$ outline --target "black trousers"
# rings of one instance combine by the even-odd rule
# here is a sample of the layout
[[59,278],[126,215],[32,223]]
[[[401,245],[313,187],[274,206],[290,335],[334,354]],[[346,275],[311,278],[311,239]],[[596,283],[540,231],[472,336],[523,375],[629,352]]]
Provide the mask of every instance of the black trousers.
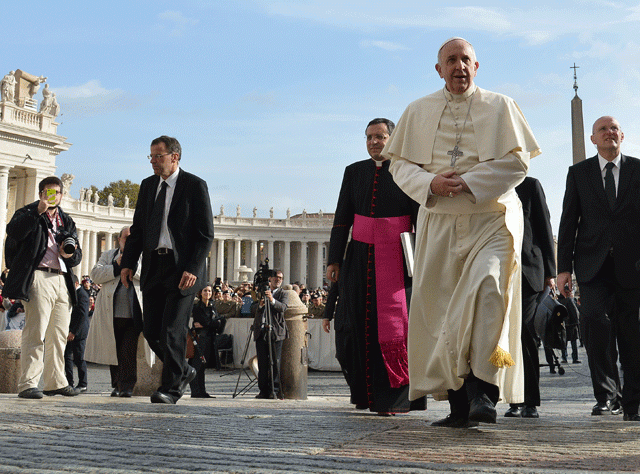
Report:
[[116,344],[116,350],[118,365],[114,365],[110,366],[111,381],[112,388],[116,388],[119,392],[126,391],[133,391],[137,380],[137,350],[140,331],[135,325],[132,318],[114,318],[114,329]]
[[538,297],[540,293],[534,291],[524,277],[522,279],[522,325],[521,336],[524,370],[524,405],[532,407],[535,406],[540,406],[540,394],[539,383],[540,373],[538,349],[535,336],[535,330],[533,325],[533,321],[538,302]]
[[159,256],[154,254],[149,263],[149,280],[145,282],[143,290],[143,333],[150,347],[163,362],[162,384],[157,390],[167,394],[178,400],[181,395],[179,388],[189,369],[185,356],[186,352],[186,342],[189,318],[192,310],[194,298],[194,294],[182,295],[178,287],[182,275],[177,273],[173,254]]
[[87,375],[87,365],[84,356],[86,341],[86,339],[75,339],[72,341],[67,342],[64,355],[65,361],[65,374],[69,385],[74,386],[73,377],[73,370],[74,364],[77,368],[78,374],[78,387],[87,387],[88,382]]
[[[598,402],[621,400],[625,413],[637,413],[640,402],[640,324],[639,316],[640,304],[640,289],[623,288],[616,279],[613,259],[610,255],[606,260],[596,277],[588,283],[579,283],[581,302],[581,315],[582,333],[589,363],[595,397]],[[624,385],[622,389],[617,365],[618,351],[624,376]]]
[[189,364],[197,370],[196,376],[192,382],[190,383],[191,395],[200,395],[206,393],[205,382],[205,371],[207,364],[202,362],[201,355],[204,355],[206,361],[209,362],[211,351],[211,339],[209,331],[205,328],[195,330],[198,336],[197,345],[194,358],[189,359]]
[[280,391],[280,364],[283,341],[272,341],[272,364],[274,388],[272,392],[269,368],[269,344],[265,337],[261,336],[256,341],[256,352],[258,364],[258,386],[261,394],[267,395],[276,394]]
[[[594,394],[598,402],[620,399],[622,394],[622,403],[625,413],[637,413],[640,402],[640,331],[640,323],[638,314],[640,307],[640,289],[623,288],[616,279],[613,259],[610,255],[592,282],[580,284],[581,315],[582,333],[589,363]],[[617,365],[618,350],[624,376],[624,385],[621,392],[620,378]]]

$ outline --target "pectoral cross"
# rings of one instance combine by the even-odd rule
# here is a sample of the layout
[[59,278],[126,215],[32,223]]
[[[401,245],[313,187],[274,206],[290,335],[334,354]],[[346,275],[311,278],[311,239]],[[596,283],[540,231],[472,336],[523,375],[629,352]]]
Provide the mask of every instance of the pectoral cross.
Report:
[[460,151],[457,144],[456,144],[453,150],[447,152],[448,155],[451,155],[451,166],[454,167],[456,162],[457,158],[463,156],[463,152]]

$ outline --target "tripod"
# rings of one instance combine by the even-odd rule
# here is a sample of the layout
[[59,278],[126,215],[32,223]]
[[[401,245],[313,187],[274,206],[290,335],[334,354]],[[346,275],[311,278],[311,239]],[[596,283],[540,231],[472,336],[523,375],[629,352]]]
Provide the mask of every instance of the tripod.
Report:
[[[262,300],[264,302],[261,327],[257,329],[261,334],[266,328],[266,335],[268,347],[268,371],[271,393],[275,393],[273,366],[273,328],[270,302],[263,293]],[[244,365],[252,335],[256,329],[252,326],[249,332],[241,360],[238,378],[234,392],[233,398],[246,393],[258,383],[258,372],[254,379]],[[241,377],[243,373],[247,376],[250,382],[238,391]],[[258,337],[266,337],[262,335]]]

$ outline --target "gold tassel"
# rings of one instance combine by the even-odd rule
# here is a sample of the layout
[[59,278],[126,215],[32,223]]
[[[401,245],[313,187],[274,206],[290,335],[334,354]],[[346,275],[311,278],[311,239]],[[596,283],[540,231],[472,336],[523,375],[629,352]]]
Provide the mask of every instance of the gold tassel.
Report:
[[490,358],[490,362],[495,366],[499,368],[510,367],[516,364],[515,363],[510,353],[504,350],[497,345]]

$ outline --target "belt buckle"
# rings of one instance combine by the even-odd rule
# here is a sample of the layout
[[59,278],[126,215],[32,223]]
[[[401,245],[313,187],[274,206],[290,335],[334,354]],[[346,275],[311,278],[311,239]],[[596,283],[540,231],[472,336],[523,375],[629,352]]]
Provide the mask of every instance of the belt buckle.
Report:
[[157,251],[158,255],[167,255],[169,253],[169,249],[165,248],[158,248]]

